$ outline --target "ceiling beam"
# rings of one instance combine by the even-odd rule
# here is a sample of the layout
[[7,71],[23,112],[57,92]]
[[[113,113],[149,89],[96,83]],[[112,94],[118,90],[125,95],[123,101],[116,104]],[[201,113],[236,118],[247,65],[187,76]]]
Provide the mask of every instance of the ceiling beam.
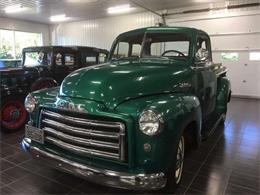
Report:
[[146,6],[139,3],[134,0],[130,0],[130,2],[137,6],[146,10],[160,17],[161,17],[163,25],[166,25],[165,15],[151,9],[147,7]]

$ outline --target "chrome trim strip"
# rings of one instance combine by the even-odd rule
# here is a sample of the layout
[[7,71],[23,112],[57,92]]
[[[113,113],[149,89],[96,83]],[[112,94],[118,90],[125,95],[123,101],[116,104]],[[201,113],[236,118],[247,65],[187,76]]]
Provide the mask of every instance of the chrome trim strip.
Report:
[[121,172],[103,169],[88,165],[78,163],[62,157],[58,156],[42,150],[36,147],[32,146],[28,140],[24,139],[21,144],[23,149],[28,152],[36,159],[47,162],[48,165],[60,170],[70,173],[83,178],[91,182],[97,183],[101,185],[132,190],[154,190],[163,188],[166,184],[166,178],[164,173],[162,172],[147,174],[137,174]]
[[70,117],[70,116],[63,115],[53,112],[45,110],[43,110],[42,113],[42,115],[46,115],[50,117],[52,117],[58,120],[63,121],[67,121],[72,123],[73,124],[77,124],[93,126],[99,127],[116,128],[121,128],[121,123],[117,122],[99,121],[86,119],[74,117]]
[[77,127],[75,127],[63,124],[64,123],[59,123],[59,122],[48,119],[44,119],[43,118],[42,123],[44,123],[48,126],[53,128],[57,128],[62,131],[68,133],[72,133],[76,135],[83,136],[88,136],[99,137],[115,139],[117,140],[119,138],[119,134],[117,133],[108,132],[102,131],[98,131],[90,129],[85,129]]
[[52,137],[46,136],[45,138],[45,142],[48,142],[52,144],[62,148],[69,151],[82,155],[93,155],[103,157],[112,158],[118,160],[119,156],[119,154],[115,153],[108,152],[96,150],[94,149],[90,149],[84,148],[70,144],[64,142],[60,140],[56,139]]
[[119,150],[119,144],[108,142],[101,141],[97,141],[92,139],[88,139],[77,137],[71,136],[55,130],[51,128],[47,127],[44,127],[43,130],[48,133],[55,137],[56,137],[64,141],[67,141],[71,143],[79,144],[83,146],[92,146],[97,147],[110,149],[114,149]]

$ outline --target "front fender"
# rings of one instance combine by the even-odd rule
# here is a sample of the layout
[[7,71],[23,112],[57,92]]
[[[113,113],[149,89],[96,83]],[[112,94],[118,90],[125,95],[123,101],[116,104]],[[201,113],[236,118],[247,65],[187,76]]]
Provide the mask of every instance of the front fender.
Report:
[[59,87],[54,87],[56,88],[43,89],[32,92],[31,95],[35,98],[37,103],[35,111],[29,114],[30,118],[30,120],[33,126],[37,126],[39,118],[40,117],[38,117],[40,113],[40,109],[42,106],[51,105],[55,103],[57,99],[57,96],[59,91]]
[[[128,113],[132,118],[135,124],[132,129],[128,129],[129,142],[131,142],[131,150],[134,154],[134,164],[147,173],[157,171],[161,171],[166,172],[171,166],[174,159],[175,147],[186,126],[192,122],[196,122],[197,126],[196,135],[198,136],[198,140],[200,139],[201,115],[201,110],[198,98],[194,96],[181,94],[168,94],[166,95],[152,96],[127,101],[117,107],[116,110],[121,113]],[[149,136],[142,133],[139,129],[138,119],[143,110],[149,108],[156,110],[161,115],[164,122],[163,129],[161,133],[155,136]],[[145,152],[144,150],[144,144],[151,144],[151,152]]]

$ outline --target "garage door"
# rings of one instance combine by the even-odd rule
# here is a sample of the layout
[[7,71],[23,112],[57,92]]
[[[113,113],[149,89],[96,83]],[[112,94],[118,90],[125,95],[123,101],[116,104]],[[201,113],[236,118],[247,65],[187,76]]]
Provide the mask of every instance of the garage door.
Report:
[[219,14],[215,16],[209,13],[208,18],[191,19],[192,17],[175,20],[177,19],[169,19],[167,22],[168,25],[193,27],[201,29],[209,33],[211,38],[214,62],[221,62],[229,68],[228,77],[231,79],[233,95],[260,98],[260,25],[256,25],[260,19],[260,14],[256,12],[251,12],[246,15],[241,10],[241,13],[231,15]]

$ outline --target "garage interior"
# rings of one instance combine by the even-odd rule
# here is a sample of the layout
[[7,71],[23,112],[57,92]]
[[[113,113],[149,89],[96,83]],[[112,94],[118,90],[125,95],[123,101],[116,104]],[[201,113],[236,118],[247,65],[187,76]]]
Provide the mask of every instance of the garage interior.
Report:
[[[34,46],[48,46],[52,45],[61,46],[71,45],[95,47],[110,50],[113,41],[120,34],[127,31],[145,27],[164,25],[182,27],[191,27],[203,30],[209,34],[211,41],[213,61],[222,64],[228,68],[227,76],[230,80],[232,93],[231,101],[228,105],[226,120],[224,125],[219,125],[213,134],[206,140],[202,142],[199,149],[190,151],[185,157],[182,180],[174,194],[260,194],[260,42],[260,0],[184,0],[94,0],[0,0],[0,59],[10,59],[21,60],[23,48]],[[137,194],[146,194],[151,192],[140,192],[107,187],[89,182],[76,176],[58,171],[41,163],[35,162],[29,155],[22,151],[20,144],[24,136],[24,127],[18,131],[5,133],[1,131],[0,144],[0,194]],[[166,193],[158,191],[154,193]]]

